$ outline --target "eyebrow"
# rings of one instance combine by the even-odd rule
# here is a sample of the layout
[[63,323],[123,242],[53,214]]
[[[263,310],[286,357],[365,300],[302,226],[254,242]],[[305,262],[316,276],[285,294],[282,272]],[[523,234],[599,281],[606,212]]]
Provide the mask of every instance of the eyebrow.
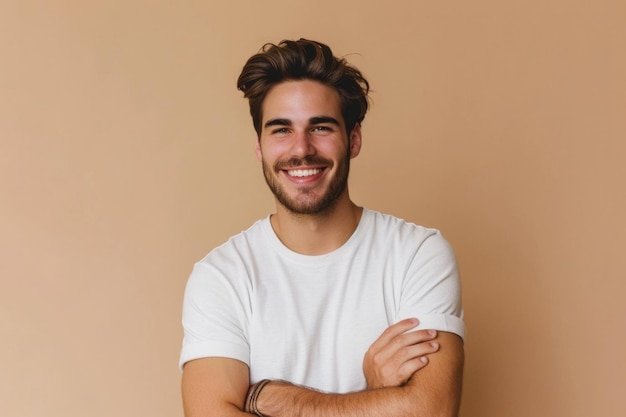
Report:
[[278,118],[280,119],[273,119],[269,120],[264,124],[264,128],[268,128],[272,126],[291,126],[292,122],[288,119],[282,119]]
[[328,116],[317,116],[319,117],[314,117],[309,120],[310,124],[316,125],[317,124],[333,124],[337,126],[341,126],[338,120],[332,117]]
[[[328,116],[317,116],[309,119],[309,124],[314,125],[327,123],[336,125],[337,126],[341,126],[338,120],[332,117]],[[292,121],[288,119],[276,118],[278,119],[270,119],[264,124],[264,128],[268,128],[272,126],[292,126]]]

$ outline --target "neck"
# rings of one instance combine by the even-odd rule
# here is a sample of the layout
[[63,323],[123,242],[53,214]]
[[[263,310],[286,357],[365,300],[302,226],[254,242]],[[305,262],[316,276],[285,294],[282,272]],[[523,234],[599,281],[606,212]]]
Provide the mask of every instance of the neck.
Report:
[[351,201],[346,193],[344,198],[340,199],[335,206],[323,213],[305,215],[293,213],[278,203],[276,213],[271,216],[271,224],[276,234],[283,244],[293,251],[305,255],[320,255],[331,252],[344,244],[354,232],[361,218],[362,208],[357,206]]

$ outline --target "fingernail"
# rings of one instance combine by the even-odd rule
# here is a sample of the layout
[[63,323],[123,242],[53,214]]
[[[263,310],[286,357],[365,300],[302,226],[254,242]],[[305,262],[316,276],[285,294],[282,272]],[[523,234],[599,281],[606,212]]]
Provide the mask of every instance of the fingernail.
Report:
[[428,358],[424,356],[422,357],[420,357],[420,361],[423,363],[427,363],[428,362]]
[[439,346],[437,342],[432,342],[430,345],[434,348],[438,348]]
[[430,330],[428,331],[429,335],[434,336],[436,336],[437,332],[434,330]]

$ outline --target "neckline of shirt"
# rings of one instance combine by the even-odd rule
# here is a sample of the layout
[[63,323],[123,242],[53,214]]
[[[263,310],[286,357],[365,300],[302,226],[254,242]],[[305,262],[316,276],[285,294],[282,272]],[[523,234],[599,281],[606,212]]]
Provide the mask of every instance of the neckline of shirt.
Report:
[[321,265],[329,263],[340,257],[344,256],[355,245],[363,231],[372,220],[373,214],[370,210],[364,208],[358,224],[351,236],[338,248],[328,253],[320,255],[307,255],[298,253],[290,249],[282,243],[271,226],[270,215],[265,218],[262,223],[263,230],[269,242],[278,252],[282,256],[292,261],[304,264],[313,265]]

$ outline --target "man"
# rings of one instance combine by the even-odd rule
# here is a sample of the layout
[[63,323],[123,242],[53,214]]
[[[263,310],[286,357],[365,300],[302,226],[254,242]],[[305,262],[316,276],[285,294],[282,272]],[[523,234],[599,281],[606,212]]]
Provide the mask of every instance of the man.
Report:
[[360,72],[321,43],[302,39],[266,46],[246,62],[237,84],[248,100],[257,137],[256,153],[276,202],[276,212],[217,248],[195,265],[187,286],[183,309],[184,341],[181,356],[183,401],[186,417],[259,415],[278,417],[456,416],[459,408],[463,362],[463,326],[458,273],[452,250],[437,230],[424,228],[356,205],[350,198],[347,185],[350,160],[358,155],[361,147],[361,123],[367,110],[369,85]]

